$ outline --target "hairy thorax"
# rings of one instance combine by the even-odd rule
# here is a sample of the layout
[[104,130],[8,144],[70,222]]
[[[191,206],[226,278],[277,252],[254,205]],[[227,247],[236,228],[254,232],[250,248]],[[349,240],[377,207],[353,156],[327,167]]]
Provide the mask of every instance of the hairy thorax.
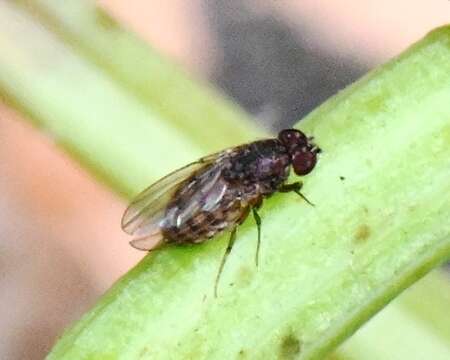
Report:
[[290,160],[285,148],[276,140],[263,140],[239,147],[231,155],[223,173],[224,178],[231,183],[236,184],[242,188],[243,192],[251,192],[256,191],[261,193],[261,195],[268,195],[276,191],[281,184],[286,180],[289,174],[290,164]]

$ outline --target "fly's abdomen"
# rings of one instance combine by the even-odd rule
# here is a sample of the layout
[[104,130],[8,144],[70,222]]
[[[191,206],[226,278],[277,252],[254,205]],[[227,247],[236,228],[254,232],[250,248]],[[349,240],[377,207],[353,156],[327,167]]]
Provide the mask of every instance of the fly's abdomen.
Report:
[[213,211],[200,211],[196,213],[191,217],[179,224],[168,224],[162,227],[162,232],[164,237],[168,243],[199,243],[214,236],[219,233],[235,226],[239,221],[242,216],[244,210],[241,206],[241,202],[236,199],[231,199],[227,202],[223,201]]

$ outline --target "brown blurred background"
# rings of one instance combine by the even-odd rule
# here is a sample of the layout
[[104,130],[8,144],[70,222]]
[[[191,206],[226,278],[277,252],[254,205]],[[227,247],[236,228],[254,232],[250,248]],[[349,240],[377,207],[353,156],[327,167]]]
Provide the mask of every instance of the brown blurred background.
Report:
[[[142,0],[101,0],[100,4],[121,22],[189,72],[216,85],[252,114],[260,125],[274,131],[291,125],[316,106],[373,67],[398,53],[432,29],[450,21],[450,2],[443,0],[422,1],[406,0],[389,1],[255,0],[228,1],[210,0],[172,0],[159,3]],[[138,261],[142,254],[128,246],[127,237],[121,232],[119,224],[125,202],[108,191],[58,149],[49,138],[35,130],[14,111],[0,102],[0,267],[0,359],[43,359],[61,330],[88,309],[112,283]]]

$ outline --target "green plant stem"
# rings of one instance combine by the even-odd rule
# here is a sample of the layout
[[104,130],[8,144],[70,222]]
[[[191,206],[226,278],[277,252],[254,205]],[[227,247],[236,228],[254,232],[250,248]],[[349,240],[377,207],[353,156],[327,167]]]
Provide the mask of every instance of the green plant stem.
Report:
[[[256,229],[250,220],[239,230],[236,246],[227,263],[219,288],[218,300],[212,296],[214,278],[226,241],[225,236],[195,247],[166,249],[148,256],[116,284],[89,313],[61,338],[48,358],[163,358],[221,359],[228,358],[321,358],[406,287],[450,255],[450,201],[446,195],[450,189],[450,63],[450,31],[448,27],[434,32],[399,58],[372,73],[313,112],[302,124],[303,129],[314,136],[324,151],[316,170],[305,179],[305,194],[317,204],[313,209],[291,194],[280,194],[269,200],[261,212],[263,231],[260,268],[256,269],[253,262]],[[202,154],[203,147],[188,134],[183,126],[173,121],[148,98],[139,95],[109,70],[105,72],[85,47],[68,38],[67,29],[51,32],[42,28],[26,13],[5,2],[0,4],[0,47],[9,51],[0,52],[0,87],[4,96],[34,119],[75,155],[121,192],[130,193],[138,191],[151,179]],[[219,132],[216,137],[231,143],[250,137],[249,130],[233,132],[233,139],[226,139]],[[176,112],[189,111],[182,105]],[[162,157],[160,149],[170,149]]]
[[376,360],[380,359],[397,360],[420,360],[424,359],[443,360],[448,359],[450,352],[450,327],[448,315],[448,307],[450,303],[450,286],[447,274],[441,271],[434,271],[425,278],[421,280],[408,289],[377,315],[341,346],[328,360]]

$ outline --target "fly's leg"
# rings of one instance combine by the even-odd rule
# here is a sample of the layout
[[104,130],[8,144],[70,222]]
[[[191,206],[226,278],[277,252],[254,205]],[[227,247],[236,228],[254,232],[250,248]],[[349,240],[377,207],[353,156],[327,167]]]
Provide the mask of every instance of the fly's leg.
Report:
[[263,201],[263,197],[259,196],[255,201],[253,204],[252,209],[253,216],[257,227],[257,244],[255,256],[255,262],[257,268],[258,266],[259,260],[259,256],[261,240],[261,219],[259,215],[257,210],[262,206]]
[[284,184],[277,190],[284,193],[289,192],[294,192],[301,197],[309,204],[312,206],[314,206],[314,204],[309,201],[300,191],[303,185],[303,183],[301,182],[296,182],[289,184]]
[[261,219],[257,211],[257,209],[258,208],[254,207],[252,209],[254,219],[257,226],[257,244],[255,258],[256,267],[258,267],[259,258],[259,254],[261,241]]
[[252,207],[249,206],[244,208],[238,220],[236,225],[231,232],[228,244],[221,262],[216,278],[214,289],[214,294],[217,298],[217,293],[218,285],[220,278],[222,272],[227,259],[233,247],[234,243],[236,239],[236,235],[237,227],[243,223],[248,216],[251,208],[257,227],[258,235],[257,241],[257,245],[255,261],[256,261],[256,266],[258,266],[259,253],[261,238],[261,219],[258,213],[257,214],[257,210],[262,204],[263,197],[259,197],[255,202]]
[[231,232],[228,244],[221,262],[219,268],[216,278],[214,289],[214,295],[217,299],[217,295],[218,283],[222,272],[227,258],[231,251],[233,246],[236,239],[236,233],[237,227],[235,227]]

